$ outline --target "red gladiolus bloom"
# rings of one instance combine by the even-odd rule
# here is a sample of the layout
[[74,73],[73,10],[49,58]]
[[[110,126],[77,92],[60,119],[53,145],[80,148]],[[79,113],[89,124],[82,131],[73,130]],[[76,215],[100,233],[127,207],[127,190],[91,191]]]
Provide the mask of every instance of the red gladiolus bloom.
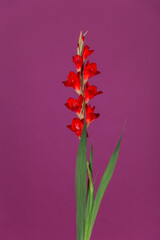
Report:
[[84,119],[81,120],[77,118],[74,118],[72,121],[72,125],[67,125],[68,128],[72,130],[72,131],[76,133],[76,134],[80,139],[82,132],[84,123]]
[[75,55],[77,56],[73,57],[73,61],[75,64],[78,72],[81,71],[82,66],[83,64],[83,60],[81,56],[79,55]]
[[89,124],[99,117],[101,115],[98,113],[94,113],[95,107],[95,106],[91,108],[91,106],[90,105],[86,105],[86,123],[88,128]]
[[[79,41],[78,40],[77,50],[77,54],[74,58],[73,56],[73,61],[76,67],[77,71],[77,73],[76,73],[72,71],[69,73],[67,81],[62,82],[65,86],[74,88],[76,92],[77,92],[79,96],[78,98],[79,99],[69,98],[65,104],[66,107],[77,114],[78,118],[74,118],[71,125],[66,126],[74,132],[75,132],[80,140],[84,124],[84,120],[86,119],[87,130],[89,125],[89,124],[100,116],[100,114],[98,113],[94,113],[95,107],[91,107],[90,105],[87,105],[90,99],[94,98],[93,97],[102,93],[102,91],[97,91],[97,87],[93,85],[90,86],[87,81],[88,81],[88,79],[100,73],[101,72],[97,71],[97,67],[96,63],[89,63],[89,60],[85,65],[85,60],[95,51],[90,49],[87,44],[84,47],[84,39],[87,32],[82,36],[82,32],[80,32]],[[87,132],[87,136],[88,138],[88,134]]]
[[98,91],[97,93],[97,87],[93,85],[91,87],[87,81],[85,91],[85,102],[88,103],[88,101],[94,97],[94,96],[104,93],[102,91]]
[[73,87],[78,94],[81,94],[81,91],[80,78],[79,74],[72,71],[71,71],[68,76],[68,77],[67,81],[64,81],[63,84],[67,87]]
[[88,56],[94,52],[94,50],[89,50],[89,47],[86,45],[84,48],[82,56],[83,57],[83,61],[85,61]]
[[81,94],[77,100],[73,98],[69,98],[66,104],[65,105],[66,107],[72,111],[76,112],[79,118],[81,119],[81,113],[83,101],[83,97]]
[[84,78],[84,82],[85,84],[90,77],[91,79],[91,77],[96,75],[100,73],[101,72],[97,71],[97,67],[96,63],[89,63],[89,61],[88,61],[84,68],[83,76]]

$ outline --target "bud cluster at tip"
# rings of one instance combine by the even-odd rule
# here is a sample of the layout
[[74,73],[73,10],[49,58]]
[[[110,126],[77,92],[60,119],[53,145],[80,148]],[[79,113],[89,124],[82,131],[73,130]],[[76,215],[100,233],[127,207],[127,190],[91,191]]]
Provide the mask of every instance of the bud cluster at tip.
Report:
[[75,132],[79,139],[81,136],[84,123],[84,119],[86,119],[86,121],[87,129],[91,122],[92,122],[100,116],[100,114],[98,113],[94,113],[95,107],[91,107],[90,104],[88,105],[89,100],[98,95],[102,93],[102,91],[97,91],[97,87],[88,83],[88,79],[100,73],[97,69],[97,67],[96,63],[90,63],[88,60],[86,63],[86,59],[95,51],[90,49],[86,44],[84,47],[84,40],[86,33],[82,35],[82,32],[80,32],[79,41],[78,40],[77,51],[77,55],[73,57],[73,61],[76,67],[77,71],[77,74],[73,71],[70,72],[66,81],[62,83],[67,87],[72,87],[76,92],[79,96],[78,99],[70,98],[68,99],[66,104],[65,105],[68,109],[76,113],[78,117],[79,118],[74,118],[71,125],[66,126],[74,132]]

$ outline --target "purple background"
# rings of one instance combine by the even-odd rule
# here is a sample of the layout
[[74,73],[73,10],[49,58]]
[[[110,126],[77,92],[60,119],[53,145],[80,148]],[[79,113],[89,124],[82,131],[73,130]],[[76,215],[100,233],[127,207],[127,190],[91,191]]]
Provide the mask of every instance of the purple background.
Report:
[[91,48],[96,50],[89,60],[96,62],[101,74],[91,79],[90,83],[97,85],[99,90],[103,90],[104,94],[97,97],[89,103],[96,105],[96,109],[102,116],[89,127],[89,148],[92,138],[94,146],[94,177],[99,169],[96,184],[96,189],[120,135],[125,118],[127,122],[123,136],[119,157],[113,177],[102,202],[94,228],[92,239],[99,240],[143,240],[160,240],[160,176],[159,172],[160,164],[160,126],[159,98],[160,88],[160,0],[107,0],[92,1],[16,0],[1,0],[0,5],[0,196],[0,240],[27,240],[76,239],[74,177],[76,156],[78,145],[78,140],[74,134],[66,128],[75,115],[66,109],[64,104],[69,97],[77,97],[72,89],[64,88],[61,82],[67,79],[69,71],[75,70],[72,58],[76,51],[77,42],[80,30],[89,31],[86,38],[86,42]]

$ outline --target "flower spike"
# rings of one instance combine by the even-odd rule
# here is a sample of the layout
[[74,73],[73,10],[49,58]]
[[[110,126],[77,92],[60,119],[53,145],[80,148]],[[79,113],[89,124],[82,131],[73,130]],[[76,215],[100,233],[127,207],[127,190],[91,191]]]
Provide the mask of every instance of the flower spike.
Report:
[[78,42],[77,49],[77,53],[78,54],[73,57],[73,61],[76,67],[77,71],[77,73],[71,71],[68,76],[67,80],[62,83],[67,87],[72,87],[76,92],[79,96],[78,99],[73,98],[69,98],[65,104],[66,107],[77,114],[78,118],[74,118],[72,121],[72,124],[67,126],[70,129],[79,137],[77,138],[81,138],[82,131],[84,123],[84,120],[86,120],[86,123],[87,129],[91,122],[92,122],[100,116],[100,114],[98,113],[94,113],[94,111],[95,107],[91,107],[90,105],[87,105],[90,99],[102,93],[102,91],[97,91],[97,87],[93,85],[91,86],[87,83],[88,79],[100,73],[97,69],[97,67],[96,63],[89,63],[89,61],[88,60],[85,64],[85,60],[95,51],[90,49],[87,44],[84,47],[84,41],[86,33],[82,35],[82,32],[80,32],[79,40]]

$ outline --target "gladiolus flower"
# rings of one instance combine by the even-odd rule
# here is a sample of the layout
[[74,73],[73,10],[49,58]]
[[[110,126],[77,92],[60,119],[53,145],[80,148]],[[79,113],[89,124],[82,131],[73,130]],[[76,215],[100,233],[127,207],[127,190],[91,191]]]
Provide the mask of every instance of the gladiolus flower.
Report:
[[79,55],[75,55],[77,56],[73,57],[73,61],[75,64],[78,72],[81,71],[82,66],[83,64],[83,60],[81,56]]
[[94,113],[95,107],[95,106],[91,108],[91,106],[90,105],[86,105],[86,123],[88,128],[89,124],[99,117],[101,115],[98,113]]
[[72,124],[71,125],[67,125],[67,127],[71,130],[76,133],[76,134],[80,139],[82,132],[84,123],[84,119],[81,120],[77,118],[75,118],[72,120]]
[[66,107],[72,111],[76,112],[78,116],[80,119],[82,118],[81,113],[83,101],[83,97],[81,94],[77,100],[73,98],[69,98],[66,104],[65,105]]
[[90,86],[88,82],[86,83],[85,94],[85,102],[88,103],[88,101],[94,97],[94,96],[104,93],[102,91],[98,91],[97,93],[97,87],[93,85]]
[[76,72],[71,71],[68,76],[68,77],[67,81],[64,81],[63,84],[67,87],[73,87],[78,94],[81,94],[81,89],[80,78],[79,73],[74,73]]
[[[97,67],[96,63],[89,63],[89,60],[85,65],[85,61],[89,55],[95,51],[90,49],[87,44],[83,49],[84,43],[84,39],[87,32],[83,35],[82,36],[82,32],[80,32],[79,41],[78,40],[77,50],[77,54],[74,58],[73,56],[73,61],[77,69],[77,73],[76,73],[72,71],[69,73],[67,81],[62,82],[65,86],[74,88],[76,92],[77,92],[79,96],[78,99],[73,98],[69,98],[65,104],[66,107],[77,114],[78,118],[74,118],[71,125],[66,126],[74,132],[75,132],[79,139],[81,137],[82,132],[83,128],[85,118],[86,120],[86,124],[88,129],[89,124],[100,116],[100,114],[98,113],[94,113],[95,107],[91,107],[90,105],[87,105],[90,99],[94,98],[93,97],[102,93],[102,91],[97,91],[97,87],[93,85],[90,86],[87,81],[88,81],[88,79],[100,73],[101,72],[97,71]],[[88,138],[88,134],[87,132],[87,136]]]
[[101,72],[97,71],[97,67],[96,63],[89,63],[89,60],[86,65],[84,67],[83,78],[84,76],[84,82],[85,84],[90,77],[91,79],[91,77],[96,75],[100,73]]
[[82,56],[83,57],[83,61],[85,61],[88,56],[94,52],[94,50],[89,50],[89,47],[86,45],[84,48]]

